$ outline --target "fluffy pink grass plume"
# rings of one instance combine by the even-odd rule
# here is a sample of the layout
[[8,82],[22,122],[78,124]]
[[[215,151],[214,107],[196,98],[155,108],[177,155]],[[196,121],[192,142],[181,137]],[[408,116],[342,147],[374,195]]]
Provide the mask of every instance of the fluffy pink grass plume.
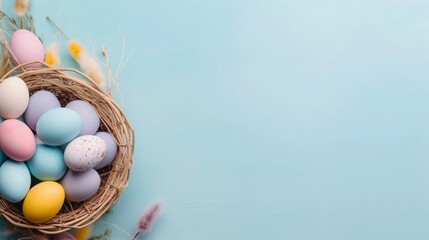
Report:
[[139,235],[147,233],[151,228],[153,224],[157,217],[159,217],[162,211],[164,201],[162,200],[158,200],[153,203],[139,219],[137,223],[137,232],[134,237],[133,239],[136,239]]

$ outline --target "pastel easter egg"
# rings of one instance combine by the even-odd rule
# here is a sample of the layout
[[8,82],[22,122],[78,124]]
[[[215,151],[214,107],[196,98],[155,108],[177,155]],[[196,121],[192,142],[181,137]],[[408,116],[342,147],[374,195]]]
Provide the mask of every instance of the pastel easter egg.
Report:
[[11,203],[15,203],[19,202],[24,199],[28,192],[30,188],[31,182],[31,178],[30,173],[25,163],[11,160],[6,160],[0,168],[0,192],[1,196]]
[[98,191],[100,184],[101,180],[99,175],[97,171],[93,169],[90,169],[86,171],[78,172],[69,169],[62,180],[61,179],[61,184],[64,188],[66,196],[67,201],[78,202],[85,201],[91,197]]
[[25,218],[29,221],[33,223],[42,223],[47,221],[55,216],[59,212],[63,205],[65,197],[65,193],[63,187],[59,183],[50,181],[46,181],[38,184],[31,188],[24,200],[23,205],[23,213]]
[[54,240],[76,240],[76,238],[74,236],[67,232],[63,232],[63,233],[56,234],[53,239]]
[[71,169],[75,171],[85,171],[94,167],[101,162],[105,155],[106,148],[106,144],[100,137],[89,135],[84,135],[86,136],[81,136],[75,139],[67,145],[66,149],[64,153],[64,160],[67,166]]
[[72,109],[80,115],[82,119],[82,129],[80,133],[79,132],[79,136],[87,135],[91,135],[95,134],[99,127],[100,123],[100,119],[97,113],[93,107],[87,102],[80,100],[76,100],[71,102],[66,105],[66,108]]
[[101,138],[105,142],[106,146],[106,150],[105,155],[101,162],[94,167],[96,169],[100,169],[106,166],[115,159],[117,153],[117,149],[118,149],[116,141],[114,138],[110,133],[106,132],[98,132],[94,135]]
[[[43,61],[44,59],[45,53],[43,45],[39,39],[36,35],[29,31],[24,29],[21,29],[14,32],[11,37],[9,41],[10,50],[14,57],[11,58],[12,62],[16,65],[29,62],[36,61],[36,60]],[[23,66],[23,68],[37,68],[41,66],[41,63],[34,63],[27,65]]]
[[27,125],[20,121],[14,119],[10,119],[5,121],[0,124],[0,147],[3,152],[9,157],[14,160],[19,161],[26,161],[32,157],[36,149],[36,145],[34,136],[31,130]]
[[61,178],[65,173],[67,169],[66,165],[65,165],[62,151],[59,148],[45,145],[37,145],[36,151],[34,155],[31,159],[27,161],[27,165],[32,175],[38,179],[42,181],[55,181]]
[[17,77],[9,77],[0,83],[0,114],[3,118],[8,119],[15,119],[21,116],[27,108],[29,100],[29,93],[28,88],[24,81]]
[[43,114],[52,109],[59,108],[61,107],[60,103],[54,94],[48,91],[42,90],[34,93],[29,99],[29,103],[27,109],[24,114],[26,123],[32,130],[36,131],[36,125],[39,119]]
[[74,111],[70,109],[64,108],[55,108],[44,113],[39,119],[37,123],[36,128],[37,134],[41,141],[48,145],[55,146],[59,146],[68,142],[75,138],[79,133],[81,131],[82,123],[81,117]]

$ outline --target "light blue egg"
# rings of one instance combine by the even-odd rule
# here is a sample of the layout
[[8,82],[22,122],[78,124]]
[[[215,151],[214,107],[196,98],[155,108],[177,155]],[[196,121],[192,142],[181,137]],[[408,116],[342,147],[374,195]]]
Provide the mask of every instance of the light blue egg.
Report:
[[8,201],[12,203],[17,203],[24,199],[30,188],[31,182],[31,176],[29,170],[24,162],[19,162],[11,160],[6,160],[0,168],[0,195]]
[[34,155],[31,159],[27,161],[27,165],[32,175],[38,179],[44,181],[55,181],[61,178],[65,173],[67,169],[64,161],[63,152],[59,148],[45,145],[37,145],[36,151]]
[[64,108],[57,108],[48,111],[42,115],[38,121],[36,126],[37,134],[41,141],[48,145],[55,146],[59,146],[71,141],[78,135],[81,130],[82,126],[82,120],[80,116],[74,111],[70,109]]

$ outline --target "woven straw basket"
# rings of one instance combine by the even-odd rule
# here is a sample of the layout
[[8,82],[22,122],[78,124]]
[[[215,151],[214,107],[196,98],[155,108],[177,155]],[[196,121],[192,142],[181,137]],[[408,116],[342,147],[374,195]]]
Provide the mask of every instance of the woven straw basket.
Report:
[[[101,177],[101,184],[97,193],[87,201],[79,203],[73,203],[66,200],[61,210],[55,217],[48,221],[41,224],[34,224],[25,219],[22,212],[22,203],[14,204],[8,202],[0,196],[0,212],[9,222],[23,230],[24,232],[36,234],[37,231],[47,234],[55,234],[72,229],[82,228],[94,222],[101,217],[120,196],[127,185],[130,172],[130,168],[133,162],[134,140],[134,131],[123,111],[115,102],[112,96],[108,94],[99,87],[86,75],[74,69],[64,68],[52,68],[41,62],[47,68],[38,68],[24,69],[21,67],[31,63],[21,64],[10,71],[0,79],[0,83],[13,73],[19,71],[20,73],[14,76],[20,77],[27,85],[30,91],[30,95],[39,90],[47,90],[56,95],[63,107],[69,102],[73,100],[80,99],[89,102],[97,112],[100,118],[100,131],[110,132],[117,142],[118,146],[118,151],[115,160],[103,169],[98,170]],[[81,78],[70,75],[66,72],[73,72],[79,74]]]

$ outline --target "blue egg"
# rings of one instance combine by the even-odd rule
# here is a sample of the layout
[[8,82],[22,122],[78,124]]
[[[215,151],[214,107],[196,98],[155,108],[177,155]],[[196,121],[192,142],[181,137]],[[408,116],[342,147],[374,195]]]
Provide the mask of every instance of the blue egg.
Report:
[[29,170],[24,162],[19,162],[11,160],[6,160],[0,168],[0,195],[8,201],[12,203],[17,203],[24,199],[28,192],[30,188],[31,182],[31,176]]
[[55,108],[43,114],[38,121],[36,127],[38,136],[42,142],[48,145],[55,146],[59,146],[71,141],[78,135],[81,130],[82,126],[82,120],[78,113],[70,109],[66,108]]
[[37,145],[36,151],[34,155],[31,159],[27,161],[27,165],[32,175],[38,179],[44,181],[55,181],[61,178],[65,173],[67,169],[64,160],[63,153],[59,148],[45,145]]

